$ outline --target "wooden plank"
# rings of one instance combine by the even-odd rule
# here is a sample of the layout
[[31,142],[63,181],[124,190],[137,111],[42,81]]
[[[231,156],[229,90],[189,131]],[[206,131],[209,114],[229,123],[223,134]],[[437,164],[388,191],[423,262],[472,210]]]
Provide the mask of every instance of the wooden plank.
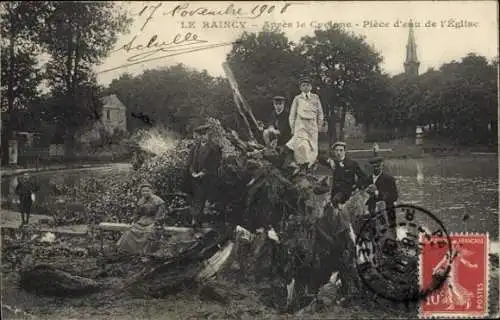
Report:
[[130,228],[131,226],[130,224],[122,223],[109,223],[103,222],[105,223],[101,223],[98,225],[98,229],[106,231],[124,231]]
[[[57,227],[53,228],[47,227],[43,227],[32,229],[35,232],[50,232],[55,234],[76,235],[87,235],[88,229],[86,226],[69,226],[67,227]],[[17,230],[22,230],[17,226],[2,226],[0,229]]]
[[[349,150],[346,152],[351,153],[368,152],[373,152],[373,150],[371,149],[356,149],[352,150]],[[378,153],[383,152],[392,152],[394,151],[390,148],[386,149],[380,149],[379,148]]]
[[[103,222],[98,225],[98,229],[105,231],[112,231],[121,232],[125,231],[131,227],[131,225],[130,224],[122,223],[113,223]],[[177,232],[182,233],[193,232],[194,230],[193,228],[183,227],[165,226],[164,229],[169,232]],[[201,230],[205,232],[211,230],[211,228],[202,228]]]

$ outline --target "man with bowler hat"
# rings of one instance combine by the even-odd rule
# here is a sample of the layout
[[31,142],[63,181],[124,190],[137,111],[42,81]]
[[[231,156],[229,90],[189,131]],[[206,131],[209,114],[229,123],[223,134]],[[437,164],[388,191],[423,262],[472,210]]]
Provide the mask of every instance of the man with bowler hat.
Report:
[[273,147],[277,147],[281,149],[291,138],[291,131],[288,118],[289,114],[285,107],[285,98],[282,96],[274,96],[272,101],[274,109],[269,120],[267,129],[264,130],[263,135],[266,145],[269,145]]
[[192,225],[196,228],[201,226],[201,218],[203,214],[210,188],[212,188],[216,178],[222,155],[221,149],[213,142],[210,133],[210,125],[204,125],[195,129],[195,136],[197,140],[191,151],[189,159],[189,175],[191,182],[192,201],[191,208]]
[[300,87],[301,93],[294,98],[290,108],[289,121],[292,137],[286,146],[294,152],[295,163],[301,168],[310,169],[316,161],[318,156],[318,140],[319,128],[323,126],[324,120],[324,115],[321,103],[320,98],[317,94],[311,93],[312,86],[310,77],[303,76],[300,80]]
[[381,201],[385,201],[389,225],[394,225],[396,222],[394,206],[398,198],[398,191],[394,177],[384,171],[384,161],[382,157],[375,157],[369,161],[372,168],[372,175],[368,177],[367,185],[371,186],[374,185],[375,187],[371,198],[368,202],[368,210],[373,213],[376,207],[376,202]]

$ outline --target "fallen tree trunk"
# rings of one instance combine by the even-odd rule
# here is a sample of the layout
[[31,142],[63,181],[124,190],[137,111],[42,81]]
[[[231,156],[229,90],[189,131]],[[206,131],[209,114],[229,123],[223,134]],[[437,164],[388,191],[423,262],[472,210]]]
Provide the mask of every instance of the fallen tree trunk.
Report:
[[35,266],[27,268],[21,271],[20,276],[20,286],[25,290],[38,294],[64,297],[84,295],[94,293],[100,290],[101,287],[99,283],[91,279],[71,274],[58,269],[50,265],[35,265]]
[[156,255],[152,261],[146,265],[143,271],[131,277],[131,281],[128,281],[122,289],[126,289],[138,293],[155,297],[161,297],[174,292],[185,287],[189,286],[195,282],[203,282],[215,274],[229,256],[224,255],[222,263],[214,258],[218,252],[232,250],[232,244],[227,242],[228,238],[226,233],[222,232],[210,231],[204,237],[188,250],[181,254],[173,258],[165,259]]
[[[173,256],[167,242],[162,243],[162,248],[148,256],[122,255],[118,253],[113,261],[107,261],[99,265],[102,270],[92,270],[91,274],[85,271],[91,264],[87,255],[73,255],[69,260],[63,261],[56,255],[62,253],[61,248],[41,247],[26,248],[33,253],[25,257],[20,272],[20,284],[23,289],[43,295],[58,296],[75,296],[95,293],[104,287],[94,279],[105,276],[120,275],[126,279],[125,283],[110,289],[116,292],[130,291],[136,294],[157,297],[161,297],[193,284],[203,282],[209,279],[221,269],[231,253],[233,245],[228,240],[228,235],[224,230],[220,231],[208,230],[203,237],[194,241],[192,245]],[[84,272],[78,272],[79,268]]]

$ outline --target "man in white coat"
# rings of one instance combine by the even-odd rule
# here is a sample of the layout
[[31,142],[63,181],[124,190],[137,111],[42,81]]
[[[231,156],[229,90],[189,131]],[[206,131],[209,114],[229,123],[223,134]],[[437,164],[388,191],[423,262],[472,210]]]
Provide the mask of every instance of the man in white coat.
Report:
[[301,168],[311,168],[316,161],[318,156],[318,138],[319,128],[323,126],[324,119],[324,115],[320,99],[318,95],[311,92],[312,87],[310,78],[303,76],[300,80],[300,86],[301,94],[295,96],[290,109],[289,120],[292,136],[286,145],[290,149],[294,152],[295,163]]

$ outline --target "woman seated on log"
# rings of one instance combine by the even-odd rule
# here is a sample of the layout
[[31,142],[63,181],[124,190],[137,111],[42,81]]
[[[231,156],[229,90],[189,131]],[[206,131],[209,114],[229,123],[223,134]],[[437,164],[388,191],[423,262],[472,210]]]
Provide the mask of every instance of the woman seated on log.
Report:
[[150,252],[152,241],[157,229],[156,227],[160,225],[165,215],[165,202],[159,197],[153,194],[152,187],[149,183],[143,183],[139,189],[141,196],[137,204],[137,214],[139,217],[137,221],[133,223],[130,229],[124,233],[117,243],[119,251],[131,254],[145,254]]

